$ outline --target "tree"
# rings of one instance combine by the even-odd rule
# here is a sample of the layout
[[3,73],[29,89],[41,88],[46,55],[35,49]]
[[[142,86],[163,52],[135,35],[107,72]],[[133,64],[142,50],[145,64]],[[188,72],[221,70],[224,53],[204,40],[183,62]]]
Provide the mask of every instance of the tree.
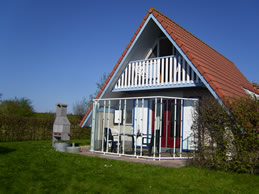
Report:
[[96,96],[102,88],[102,87],[107,79],[108,77],[108,73],[103,73],[103,74],[100,79],[96,84],[97,89],[96,90],[95,94],[94,95]]
[[76,102],[73,106],[73,112],[74,114],[83,116],[85,114],[92,104],[92,101],[97,95],[101,89],[108,77],[108,75],[109,74],[105,73],[101,76],[100,80],[96,83],[96,88],[97,88],[95,92],[87,97],[83,97],[81,101]]
[[14,99],[5,100],[1,102],[0,107],[0,114],[9,115],[25,116],[29,116],[33,115],[34,111],[31,100],[26,98],[20,98],[20,99],[15,97]]
[[85,114],[89,107],[89,100],[85,97],[83,97],[81,101],[76,102],[73,106],[73,113],[76,115],[81,115],[81,116]]

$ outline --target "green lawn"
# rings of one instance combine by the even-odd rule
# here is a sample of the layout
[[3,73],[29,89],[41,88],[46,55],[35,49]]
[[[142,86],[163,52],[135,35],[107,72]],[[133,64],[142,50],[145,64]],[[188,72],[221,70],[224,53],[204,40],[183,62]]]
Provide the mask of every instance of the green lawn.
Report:
[[65,153],[59,153],[54,151],[51,147],[51,141],[27,141],[24,142],[0,143],[0,193],[87,193],[85,192],[95,193],[175,193],[259,193],[259,176],[255,176],[244,174],[238,174],[219,171],[203,170],[192,167],[187,167],[178,169],[155,166],[136,163],[131,163]]

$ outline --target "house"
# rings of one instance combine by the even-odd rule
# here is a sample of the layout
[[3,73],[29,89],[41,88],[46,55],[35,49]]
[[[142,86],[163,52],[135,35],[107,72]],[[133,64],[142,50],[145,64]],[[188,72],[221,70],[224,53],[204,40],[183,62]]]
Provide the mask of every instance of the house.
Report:
[[138,157],[149,157],[157,159],[185,158],[187,152],[195,150],[194,139],[191,128],[193,121],[192,116],[201,97],[212,96],[218,100],[220,104],[225,105],[228,98],[250,94],[258,94],[251,84],[232,62],[189,32],[155,9],[150,8],[143,20],[94,101],[92,106],[88,111],[80,124],[82,126],[91,126],[91,151],[107,154],[114,154]]

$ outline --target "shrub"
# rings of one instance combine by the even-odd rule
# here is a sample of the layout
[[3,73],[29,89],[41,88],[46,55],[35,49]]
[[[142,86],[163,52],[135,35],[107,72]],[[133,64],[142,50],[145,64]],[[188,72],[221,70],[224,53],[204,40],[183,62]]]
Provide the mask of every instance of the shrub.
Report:
[[232,170],[239,172],[258,173],[259,163],[259,149],[258,151],[259,143],[259,106],[258,101],[253,98],[243,97],[238,99],[232,99],[226,106],[228,107],[229,113],[227,112],[225,107],[221,106],[215,99],[209,98],[203,99],[200,101],[200,105],[194,116],[194,120],[193,131],[195,136],[198,141],[193,142],[197,144],[198,150],[194,155],[194,164],[201,166],[215,169]]
[[9,115],[26,116],[32,116],[34,112],[32,104],[30,100],[26,98],[22,98],[18,99],[19,98],[13,98],[15,99],[6,100],[2,101],[0,105],[0,114]]

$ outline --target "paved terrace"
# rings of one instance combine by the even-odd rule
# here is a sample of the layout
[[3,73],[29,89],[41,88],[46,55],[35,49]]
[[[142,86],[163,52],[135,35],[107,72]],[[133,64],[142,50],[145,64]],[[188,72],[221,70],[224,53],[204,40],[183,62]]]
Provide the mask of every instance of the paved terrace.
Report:
[[130,157],[126,156],[122,156],[107,154],[100,153],[90,152],[90,146],[82,146],[80,150],[81,150],[80,154],[83,155],[94,157],[98,157],[103,158],[123,161],[130,162],[142,163],[147,164],[163,166],[173,168],[179,168],[187,165],[187,160],[180,159],[170,160],[157,160],[141,158]]

